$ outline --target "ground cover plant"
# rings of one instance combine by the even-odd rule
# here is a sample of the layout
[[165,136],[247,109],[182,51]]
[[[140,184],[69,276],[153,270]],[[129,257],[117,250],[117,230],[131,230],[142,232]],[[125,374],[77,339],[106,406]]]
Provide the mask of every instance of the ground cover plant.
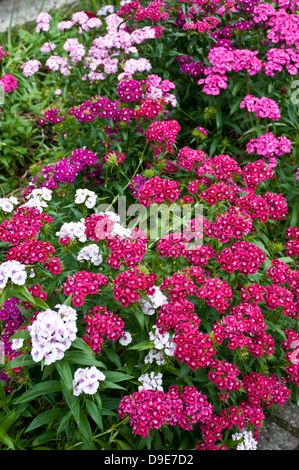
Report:
[[[207,450],[256,449],[266,411],[298,399],[299,369],[299,316],[298,144],[298,2],[290,1],[155,0],[147,1],[121,1],[118,6],[104,5],[99,9],[81,10],[64,17],[43,12],[37,16],[33,31],[22,32],[24,52],[15,77],[9,70],[16,65],[4,42],[0,48],[1,82],[4,98],[0,116],[3,131],[16,118],[23,129],[25,109],[15,113],[11,100],[26,102],[26,90],[36,90],[26,145],[35,150],[29,163],[19,154],[3,154],[5,188],[12,188],[9,158],[20,158],[27,174],[18,190],[0,197],[0,305],[2,360],[0,372],[0,441],[3,449],[116,450]],[[33,54],[27,44],[38,44]]]

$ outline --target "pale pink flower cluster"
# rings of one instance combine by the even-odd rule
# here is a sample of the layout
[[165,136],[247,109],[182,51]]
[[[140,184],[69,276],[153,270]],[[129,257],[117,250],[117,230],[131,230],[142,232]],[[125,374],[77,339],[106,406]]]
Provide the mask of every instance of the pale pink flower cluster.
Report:
[[49,14],[45,12],[42,12],[37,16],[36,21],[37,25],[35,29],[36,33],[38,33],[41,31],[48,32],[50,28],[50,22],[52,19],[52,18]]
[[54,43],[47,42],[45,43],[44,43],[40,50],[41,50],[42,53],[52,53],[56,47],[56,44]]
[[66,76],[70,75],[71,71],[71,67],[68,63],[68,59],[67,57],[53,56],[53,55],[48,58],[45,65],[51,70],[54,71],[59,71],[62,75]]
[[68,38],[64,44],[63,49],[68,52],[72,63],[76,64],[78,62],[84,57],[85,53],[85,48],[83,44],[79,43],[78,38]]
[[34,60],[30,60],[21,65],[20,67],[23,71],[23,73],[26,77],[30,77],[38,71],[41,65],[42,65],[40,61],[36,59],[32,59]]
[[299,65],[299,52],[291,48],[280,49],[276,48],[271,48],[266,54],[267,61],[264,65],[265,69],[265,74],[269,76],[275,76],[275,72],[281,72],[285,68],[290,75],[295,75],[298,73]]
[[265,97],[259,98],[252,95],[246,95],[244,99],[240,104],[241,109],[246,108],[250,112],[254,112],[257,117],[269,118],[275,121],[279,120],[281,116],[279,108],[277,104],[274,100]]
[[299,46],[299,18],[298,14],[293,13],[289,14],[283,9],[281,9],[272,15],[267,25],[270,29],[267,35],[268,39],[275,43],[282,42],[286,44],[286,46],[292,46],[294,45],[297,49]]

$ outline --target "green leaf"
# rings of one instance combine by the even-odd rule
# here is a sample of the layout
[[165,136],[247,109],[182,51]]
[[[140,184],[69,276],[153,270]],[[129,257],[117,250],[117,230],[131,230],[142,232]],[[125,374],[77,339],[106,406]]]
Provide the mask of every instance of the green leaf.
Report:
[[64,358],[61,360],[56,362],[55,365],[58,372],[62,381],[63,381],[66,387],[69,391],[73,391],[73,378],[71,370],[66,358]]
[[7,434],[5,431],[0,428],[0,441],[5,444],[8,448],[15,450],[14,444],[13,443],[11,439]]
[[148,340],[147,340],[128,348],[130,350],[136,350],[140,351],[142,350],[153,349],[154,347],[154,343],[152,341]]
[[31,401],[40,396],[61,391],[61,385],[59,381],[53,380],[54,381],[50,381],[39,383],[32,388],[33,389],[28,390],[21,395],[21,397],[17,398],[14,402],[14,404],[20,404],[29,401]]
[[57,409],[51,409],[44,412],[37,416],[31,423],[27,428],[25,432],[28,432],[46,424],[51,424],[52,421],[56,419],[59,415],[63,414],[66,412],[62,409],[55,408]]
[[86,404],[86,408],[88,412],[88,413],[93,420],[98,426],[103,433],[103,423],[102,419],[98,406],[93,401],[89,400],[87,400]]
[[105,374],[105,379],[112,382],[119,382],[128,380],[134,378],[134,376],[129,375],[119,372],[115,371],[105,371],[104,376]]

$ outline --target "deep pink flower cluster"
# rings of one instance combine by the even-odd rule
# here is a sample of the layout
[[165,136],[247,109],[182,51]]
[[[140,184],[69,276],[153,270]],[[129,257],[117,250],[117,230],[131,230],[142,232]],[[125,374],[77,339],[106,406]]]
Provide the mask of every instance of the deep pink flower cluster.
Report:
[[115,239],[108,239],[107,244],[107,248],[111,251],[109,256],[106,261],[108,265],[118,270],[122,264],[124,264],[129,267],[132,267],[141,262],[146,252],[146,248],[147,238],[140,238],[134,239],[130,238],[126,239],[122,239],[116,236]]
[[180,126],[176,120],[169,121],[160,121],[152,123],[148,128],[144,135],[145,138],[150,141],[154,141],[153,148],[154,154],[158,155],[162,152],[166,152],[173,153],[173,146],[175,142],[175,138],[180,130]]
[[248,213],[252,219],[258,219],[264,223],[268,220],[269,216],[269,211],[270,209],[268,204],[264,198],[255,194],[251,192],[247,194],[236,199],[234,204],[241,209],[242,213]]
[[299,228],[293,227],[291,227],[286,230],[286,238],[290,240],[287,242],[285,246],[286,252],[287,255],[291,257],[299,256]]
[[76,177],[79,171],[80,171],[86,166],[84,165],[90,166],[94,165],[98,160],[98,156],[89,150],[85,148],[79,148],[74,150],[69,158],[62,159],[54,165],[52,178],[56,182],[62,183],[66,182],[71,184],[74,183]]
[[268,309],[272,310],[281,307],[283,312],[286,316],[290,316],[292,318],[297,318],[299,315],[299,305],[294,302],[294,296],[292,292],[287,288],[276,285],[275,285],[265,287],[264,300]]
[[201,288],[199,288],[196,294],[199,298],[205,299],[207,305],[211,306],[221,313],[225,313],[225,312],[229,306],[229,302],[233,299],[232,298],[233,293],[231,288],[227,282],[216,277],[215,278],[206,280]]
[[1,336],[1,338],[4,344],[4,355],[9,356],[13,351],[11,347],[11,343],[10,338],[19,328],[23,324],[26,319],[21,313],[18,307],[21,303],[19,299],[15,298],[10,298],[4,301],[3,307],[0,307],[0,321],[3,321],[3,330]]
[[244,286],[241,287],[241,291],[240,298],[243,302],[247,302],[251,301],[254,303],[258,303],[262,302],[264,298],[265,288],[259,284],[257,283],[255,284],[249,285],[244,287]]
[[246,150],[248,153],[252,153],[256,152],[258,155],[262,155],[266,158],[277,156],[281,156],[286,153],[291,153],[291,141],[287,137],[283,136],[276,138],[274,134],[268,132],[264,135],[260,135],[257,139],[252,139],[248,142],[246,146]]
[[210,360],[209,366],[212,370],[208,373],[208,377],[211,382],[215,384],[218,389],[223,390],[230,391],[239,390],[242,386],[242,381],[238,377],[241,373],[237,366],[225,361],[221,361],[216,359]]
[[164,104],[164,100],[163,99],[159,102],[158,100],[148,97],[150,98],[145,98],[140,100],[138,105],[135,109],[131,111],[131,114],[132,118],[136,119],[141,118],[149,119],[153,117],[159,116],[159,115],[163,109],[162,104]]
[[266,334],[267,325],[264,320],[261,310],[255,305],[246,302],[240,304],[236,307],[232,307],[229,315],[225,316],[221,320],[216,322],[213,327],[213,334],[214,340],[221,345],[224,339],[228,339],[228,348],[234,350],[238,348],[242,349],[246,348],[254,357],[261,357],[264,353],[271,355],[274,351],[274,340],[270,335]]
[[141,99],[143,92],[142,86],[140,85],[139,81],[131,79],[127,80],[124,80],[119,83],[116,89],[117,94],[123,103],[124,102],[129,103],[133,101],[138,101]]
[[287,377],[289,382],[294,383],[297,387],[299,384],[299,334],[293,330],[288,328],[283,330],[287,338],[286,340],[283,340],[281,344],[283,348],[287,350],[285,356],[289,363],[286,369]]
[[274,172],[272,168],[271,168],[262,159],[254,162],[251,162],[245,165],[243,169],[243,173],[244,181],[249,191],[250,190],[255,190],[256,186],[266,179],[270,179],[274,177]]
[[263,195],[263,197],[268,204],[269,206],[269,218],[273,220],[284,219],[288,212],[288,208],[286,200],[287,199],[281,195],[283,194],[272,193],[274,192],[268,192]]
[[105,307],[96,306],[87,313],[83,319],[83,323],[86,323],[86,332],[83,339],[91,348],[96,354],[100,354],[101,350],[101,346],[106,336],[108,341],[114,341],[120,338],[124,332],[124,322],[119,316],[114,314]]
[[5,93],[9,93],[13,90],[17,90],[18,86],[18,82],[16,78],[13,75],[9,74],[5,74],[7,75],[3,75],[0,80],[0,86],[2,85],[3,88]]
[[72,305],[77,306],[83,305],[85,301],[85,297],[89,295],[96,294],[100,291],[100,286],[109,284],[108,278],[99,273],[95,274],[90,272],[82,271],[83,272],[78,272],[72,276],[68,275],[66,283],[63,285],[64,293],[67,296],[72,295]]
[[197,176],[200,177],[201,175],[208,174],[214,177],[218,180],[222,182],[226,181],[231,183],[233,182],[232,178],[238,175],[242,175],[242,170],[238,164],[235,159],[226,154],[222,155],[216,155],[215,157],[211,157],[203,162],[203,163],[196,171]]
[[237,194],[240,192],[240,188],[225,184],[221,183],[217,183],[212,185],[199,194],[200,198],[205,199],[208,204],[215,205],[218,201],[222,201],[226,200],[231,203],[233,203],[235,199]]
[[227,272],[232,273],[238,269],[242,275],[248,275],[256,273],[259,267],[262,263],[266,261],[266,257],[263,251],[259,247],[252,243],[245,241],[238,241],[240,242],[235,242],[228,248],[224,248],[216,260],[221,264],[221,268]]
[[267,269],[267,273],[268,277],[272,280],[272,283],[276,285],[280,285],[289,282],[291,275],[291,271],[287,264],[277,259],[273,259],[275,260],[271,260],[271,265],[273,266]]
[[[103,239],[111,238],[111,233],[115,223],[112,219],[108,214],[97,214],[93,213],[93,214],[85,219],[85,233],[88,238],[92,239],[97,242]],[[112,238],[115,238],[114,235]]]
[[70,115],[74,116],[78,121],[83,122],[91,122],[95,120],[95,118],[101,119],[102,118],[109,118],[113,120],[114,124],[116,124],[120,121],[129,122],[131,115],[133,111],[127,108],[123,107],[119,108],[121,101],[113,101],[109,99],[99,96],[97,96],[92,99],[85,102],[78,106],[77,108],[73,107],[70,110]]
[[168,392],[142,389],[140,392],[134,392],[132,396],[127,396],[123,397],[119,405],[118,414],[122,420],[127,412],[130,416],[130,424],[134,433],[143,437],[147,437],[149,433],[150,429],[159,429],[164,425],[177,426],[186,430],[192,430],[192,425],[198,422],[206,422],[211,416],[213,411],[213,407],[204,394],[196,390],[194,386],[185,386],[179,395],[178,386],[174,385],[169,388]]
[[218,215],[215,221],[210,228],[206,232],[209,237],[217,238],[221,243],[226,243],[233,239],[240,239],[247,235],[252,231],[253,231],[252,220],[250,216],[246,214],[242,214],[238,208],[232,205],[226,212]]
[[177,344],[174,354],[177,360],[187,364],[190,368],[195,370],[201,367],[206,367],[211,359],[216,353],[213,347],[213,342],[208,334],[201,333],[198,329],[200,320],[195,312],[193,303],[183,300],[175,302],[171,302],[162,306],[158,313],[156,325],[162,333],[170,329],[174,329],[175,333],[172,339],[173,343]]
[[279,108],[277,104],[274,100],[265,97],[259,98],[252,95],[246,95],[244,99],[240,104],[240,109],[246,108],[248,112],[254,112],[257,117],[266,118],[273,119],[271,120],[278,121],[281,116]]
[[173,202],[180,197],[180,192],[178,187],[178,183],[179,182],[157,176],[146,181],[140,189],[138,195],[138,199],[140,203],[147,207],[154,203],[158,203],[168,201]]
[[61,115],[59,110],[54,108],[50,108],[52,109],[47,110],[44,115],[39,121],[39,124],[43,126],[48,122],[50,123],[57,124],[61,123],[63,119],[63,118],[67,117]]
[[178,153],[177,158],[179,165],[188,171],[190,171],[197,166],[197,162],[200,162],[208,156],[202,151],[200,150],[194,150],[187,146],[182,148],[181,148]]
[[252,372],[243,376],[244,389],[248,395],[249,401],[255,404],[263,403],[267,407],[271,407],[275,402],[280,406],[284,405],[290,396],[290,391],[285,385],[286,381],[284,378],[278,379],[277,375],[273,374],[267,377],[267,376],[253,372]]
[[123,307],[129,306],[132,302],[139,302],[141,294],[145,294],[149,296],[154,294],[154,284],[157,279],[157,275],[153,273],[147,274],[143,273],[140,269],[134,267],[119,274],[113,282],[114,286],[114,295],[115,299],[119,301]]
[[220,412],[220,416],[212,415],[209,421],[205,422],[204,424],[198,423],[205,441],[196,446],[197,450],[227,450],[226,446],[215,444],[217,440],[221,439],[222,435],[222,430],[237,427],[241,430],[248,426],[253,425],[255,429],[254,436],[256,439],[258,437],[258,433],[256,429],[260,427],[264,419],[264,415],[260,404],[254,404],[248,401],[242,401],[236,406],[230,406],[226,409],[222,409]]
[[282,43],[286,46],[295,46],[296,49],[298,49],[299,42],[298,23],[298,15],[294,13],[289,14],[285,9],[281,8],[279,10],[272,14],[267,25],[270,29],[267,34],[268,39],[274,43]]
[[2,62],[3,61],[5,57],[9,56],[9,53],[8,52],[4,50],[4,49],[0,44],[0,62]]
[[35,237],[38,233],[45,223],[53,222],[52,217],[44,213],[41,213],[38,209],[29,207],[23,207],[17,209],[11,219],[5,219],[0,225],[0,239],[3,241],[8,242],[14,245],[18,245],[22,239],[29,239]]
[[179,63],[179,67],[182,74],[185,73],[194,77],[198,77],[198,76],[202,75],[205,67],[205,62],[201,61],[196,62],[192,57],[188,56],[178,56],[174,61],[174,63]]

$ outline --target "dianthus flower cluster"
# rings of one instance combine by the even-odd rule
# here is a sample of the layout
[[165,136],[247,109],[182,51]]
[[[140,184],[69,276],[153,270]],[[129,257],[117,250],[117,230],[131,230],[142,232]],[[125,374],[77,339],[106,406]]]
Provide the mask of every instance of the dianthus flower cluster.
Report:
[[235,199],[237,194],[240,192],[240,188],[225,184],[217,183],[212,185],[201,193],[199,195],[201,199],[205,199],[208,204],[215,205],[218,201],[222,201],[226,200],[231,203],[233,203]]
[[47,60],[45,64],[50,70],[55,72],[59,71],[62,75],[67,76],[71,75],[71,67],[68,61],[68,57],[63,57],[56,55],[51,55]]
[[144,273],[139,269],[134,267],[119,274],[113,282],[114,286],[114,297],[125,307],[129,305],[133,302],[138,302],[143,293],[149,296],[154,294],[155,290],[154,288],[154,284],[157,279],[157,275],[153,273],[149,274]]
[[133,101],[138,101],[141,99],[143,91],[142,87],[138,81],[136,80],[122,80],[118,85],[116,89],[117,94],[123,103],[124,102],[129,103]]
[[36,263],[43,263],[43,267],[47,269],[54,274],[59,274],[62,269],[62,265],[61,261],[57,258],[52,256],[55,250],[55,248],[48,242],[41,241],[34,239],[26,240],[15,247],[10,249],[7,254],[6,259],[11,261],[15,260],[25,265],[32,265]]
[[59,110],[54,108],[50,108],[52,109],[47,110],[44,115],[39,121],[40,126],[44,126],[47,122],[53,124],[60,124],[65,117],[66,116],[62,116]]
[[9,74],[5,74],[7,75],[3,75],[0,79],[0,85],[4,90],[5,93],[9,93],[13,90],[17,90],[18,86],[18,82],[16,78],[13,75]]
[[120,217],[113,212],[108,211],[104,213],[93,214],[85,219],[85,231],[86,237],[92,239],[97,242],[101,240],[110,239],[129,237],[132,237],[133,231],[130,229],[125,227],[120,224]]
[[46,214],[41,214],[41,212],[37,209],[29,207],[23,207],[17,209],[11,219],[5,219],[0,225],[0,239],[3,241],[8,242],[14,245],[18,245],[21,240],[35,237],[43,226],[44,223],[53,222],[53,218]]
[[248,142],[246,146],[246,150],[248,153],[252,153],[256,152],[259,155],[261,155],[266,158],[272,158],[276,156],[281,156],[286,153],[291,153],[291,141],[287,137],[283,136],[276,138],[274,134],[270,133],[266,133],[265,135],[260,135],[257,139],[252,139]]
[[147,239],[139,238],[135,239],[133,238],[123,239],[117,236],[113,239],[109,238],[107,241],[107,247],[110,251],[110,254],[106,261],[108,265],[118,270],[124,262],[127,267],[132,267],[136,265],[141,262],[146,252],[146,245]]
[[[153,325],[152,329],[149,333],[149,339],[153,342],[154,348],[149,351],[149,358],[145,359],[145,363],[152,362],[152,359],[155,359],[158,363],[165,364],[165,356],[169,357],[173,356],[176,348],[176,344],[172,341],[171,336],[169,332],[159,328],[155,325]],[[159,355],[159,357],[155,357],[156,351]]]
[[62,225],[60,229],[56,234],[59,238],[59,243],[63,244],[64,245],[68,244],[71,240],[77,240],[82,243],[86,242],[87,238],[85,231],[86,231],[85,222],[83,218],[80,221],[76,222],[71,222],[67,223],[67,222]]
[[130,416],[130,423],[133,433],[144,437],[148,436],[150,429],[158,429],[165,425],[173,426],[175,425],[185,430],[192,430],[194,423],[207,421],[213,412],[213,407],[208,401],[203,393],[198,391],[192,386],[188,386],[184,387],[181,393],[178,392],[178,387],[174,385],[170,387],[167,393],[155,390],[147,390],[143,389],[138,392],[134,392],[132,396],[124,396],[119,404],[118,413],[121,419],[128,413]]
[[271,279],[273,284],[278,285],[283,284],[289,282],[291,275],[291,271],[287,264],[277,259],[273,259],[272,261],[271,259],[271,267],[267,269],[267,274],[270,279]]
[[213,348],[213,343],[208,334],[201,333],[198,329],[200,320],[194,310],[194,305],[186,300],[182,300],[177,302],[171,302],[167,305],[163,305],[159,311],[156,323],[162,333],[170,329],[174,329],[175,333],[172,340],[177,346],[174,352],[176,359],[186,364],[192,369],[197,370],[200,366],[205,367],[208,365],[211,357],[217,353]]
[[79,252],[77,256],[77,260],[81,262],[87,261],[91,263],[96,266],[100,265],[102,263],[103,259],[102,255],[99,251],[99,247],[95,244],[91,244],[82,248]]
[[179,301],[185,299],[187,295],[192,296],[196,294],[197,288],[194,282],[183,273],[175,273],[170,277],[166,278],[161,285],[161,291],[167,290],[168,297],[172,301]]
[[254,112],[257,117],[266,118],[273,119],[271,120],[278,121],[281,116],[279,108],[277,104],[274,100],[265,97],[259,98],[252,95],[246,95],[244,99],[240,104],[240,109],[246,108],[248,112]]
[[148,128],[144,135],[145,138],[150,141],[154,141],[153,148],[154,154],[158,155],[162,152],[166,152],[173,153],[174,149],[173,148],[175,141],[177,135],[180,130],[180,126],[176,120],[172,120],[170,121],[160,121],[152,123]]
[[274,192],[268,192],[263,195],[263,197],[268,204],[269,208],[269,218],[273,220],[284,219],[288,212],[288,208],[286,200],[287,199],[281,195],[283,194],[272,193]]
[[299,54],[298,51],[291,48],[271,48],[266,52],[266,56],[267,62],[263,63],[266,76],[275,76],[275,72],[282,72],[285,68],[288,73],[293,76],[297,74],[299,67],[298,58]]
[[243,178],[248,190],[254,191],[257,185],[266,179],[272,179],[274,176],[274,172],[272,168],[271,168],[262,159],[246,164],[243,168]]
[[229,302],[233,299],[232,298],[233,293],[231,288],[227,282],[216,277],[214,278],[205,280],[202,286],[198,290],[196,294],[198,297],[204,299],[207,305],[211,306],[221,313],[225,313],[225,312],[229,306]]
[[266,257],[263,251],[259,247],[252,243],[245,241],[238,241],[240,242],[235,242],[228,248],[224,248],[216,260],[221,264],[221,268],[227,272],[232,273],[238,269],[242,275],[248,275],[256,273],[259,267],[262,263],[266,261]]
[[78,204],[82,204],[84,203],[87,208],[92,208],[95,206],[97,197],[96,193],[87,189],[78,189],[76,190],[75,199],[75,203]]
[[284,331],[287,340],[283,340],[281,345],[287,351],[285,355],[286,359],[287,359],[288,363],[286,370],[288,381],[294,383],[297,387],[299,384],[299,334],[291,329],[287,328]]
[[168,303],[167,297],[162,293],[161,288],[154,286],[155,290],[153,294],[149,296],[150,302],[148,300],[142,299],[141,304],[143,312],[146,315],[153,315],[155,314],[155,310],[163,305]]
[[269,213],[270,209],[268,204],[264,197],[256,195],[252,192],[239,197],[235,200],[234,205],[240,208],[242,213],[246,213],[250,215],[251,219],[258,219],[264,223],[269,219]]
[[23,73],[27,78],[30,77],[40,70],[39,69],[42,65],[40,61],[36,59],[32,59],[22,64],[20,67],[23,71]]
[[83,272],[78,272],[73,276],[68,275],[67,280],[63,287],[65,296],[72,295],[72,302],[74,306],[78,306],[83,305],[85,301],[85,297],[89,295],[96,294],[100,291],[100,285],[107,285],[109,282],[107,277],[99,273],[95,274],[90,272],[82,271]]
[[147,390],[152,390],[163,391],[162,383],[162,379],[163,375],[160,372],[156,374],[153,372],[149,373],[146,373],[141,375],[138,379],[138,380],[142,385],[141,384],[138,388],[139,393],[142,389]]
[[[38,284],[36,284],[31,287],[27,287],[27,288],[30,293],[32,297],[36,297],[42,299],[40,300],[46,301],[47,299],[47,293],[41,289],[43,288]],[[29,310],[32,308],[34,308],[32,304],[28,301],[26,302],[24,301],[23,300],[21,305],[26,309],[24,310]]]
[[41,312],[37,315],[35,320],[28,328],[31,337],[32,345],[31,355],[34,361],[38,363],[44,359],[45,366],[62,359],[66,350],[70,348],[72,342],[76,339],[77,327],[76,323],[77,317],[76,311],[72,308],[64,305],[56,305],[55,307],[59,311],[49,310],[50,309]]
[[5,57],[9,56],[9,53],[8,52],[4,50],[3,46],[0,45],[0,62],[2,62],[3,61]]
[[72,381],[73,387],[73,393],[76,397],[83,393],[88,395],[92,395],[96,393],[98,389],[100,382],[105,380],[105,375],[94,366],[84,369],[79,367],[75,372],[73,382]]
[[231,183],[233,182],[232,177],[242,174],[242,170],[234,159],[228,155],[224,154],[225,155],[216,155],[215,157],[211,157],[205,160],[202,165],[196,169],[197,178],[205,174],[208,174],[214,177],[218,180],[222,182],[226,181]]
[[157,176],[146,181],[140,189],[138,195],[138,199],[140,203],[147,207],[154,203],[158,203],[167,201],[174,202],[180,196],[180,192],[178,188],[178,182]]
[[0,210],[1,210],[6,213],[9,213],[13,211],[14,210],[14,206],[19,204],[19,202],[16,197],[11,196],[7,198],[0,198]]
[[257,449],[258,441],[254,439],[252,432],[245,429],[244,428],[241,432],[233,434],[231,438],[235,441],[239,441],[236,447],[236,450],[255,450]]
[[255,305],[245,302],[240,304],[236,307],[232,307],[229,315],[225,316],[221,320],[216,322],[213,327],[213,339],[221,345],[224,339],[228,339],[228,348],[234,350],[238,348],[242,349],[246,348],[254,357],[260,357],[265,353],[271,355],[274,351],[274,339],[269,335],[265,333],[267,326],[264,320],[261,310]]
[[52,19],[52,17],[46,12],[42,12],[37,16],[36,21],[37,25],[35,29],[35,32],[38,33],[41,31],[48,32],[50,28],[50,22]]
[[265,287],[264,300],[268,309],[272,310],[281,307],[283,312],[286,316],[290,316],[292,318],[297,318],[299,314],[299,305],[294,302],[294,296],[292,292],[287,288],[276,285],[275,285]]
[[293,227],[291,227],[286,230],[286,238],[289,239],[285,245],[286,253],[289,257],[299,256],[299,228]]
[[200,162],[207,157],[205,153],[203,151],[199,150],[194,150],[187,146],[182,148],[181,148],[178,153],[177,158],[179,165],[188,171],[194,170],[192,168],[197,166],[197,162]]
[[249,234],[253,229],[252,220],[250,216],[245,214],[242,214],[239,209],[233,206],[228,209],[228,211],[217,216],[215,221],[212,225],[210,229],[207,230],[207,236],[211,237],[216,238],[222,243],[226,243],[233,239],[240,239]]
[[218,389],[223,390],[230,391],[239,390],[242,386],[242,381],[238,377],[242,372],[234,365],[228,362],[215,359],[212,359],[209,364],[209,368],[212,369],[208,374],[208,377],[211,382],[215,384]]
[[277,375],[273,374],[267,377],[267,376],[253,372],[243,375],[243,379],[244,389],[248,395],[249,401],[255,404],[259,404],[261,402],[267,407],[271,407],[275,402],[280,406],[284,405],[288,399],[290,395],[290,391],[285,385],[286,382],[284,378],[278,379]]
[[85,315],[83,319],[83,323],[86,323],[86,332],[83,339],[97,355],[101,353],[101,346],[105,338],[109,341],[115,341],[121,337],[124,333],[124,322],[119,316],[114,314],[105,307],[96,306]]
[[179,63],[179,67],[181,74],[185,73],[194,77],[197,77],[203,74],[205,66],[205,62],[201,61],[196,62],[192,57],[188,56],[178,56],[174,61],[174,63]]

